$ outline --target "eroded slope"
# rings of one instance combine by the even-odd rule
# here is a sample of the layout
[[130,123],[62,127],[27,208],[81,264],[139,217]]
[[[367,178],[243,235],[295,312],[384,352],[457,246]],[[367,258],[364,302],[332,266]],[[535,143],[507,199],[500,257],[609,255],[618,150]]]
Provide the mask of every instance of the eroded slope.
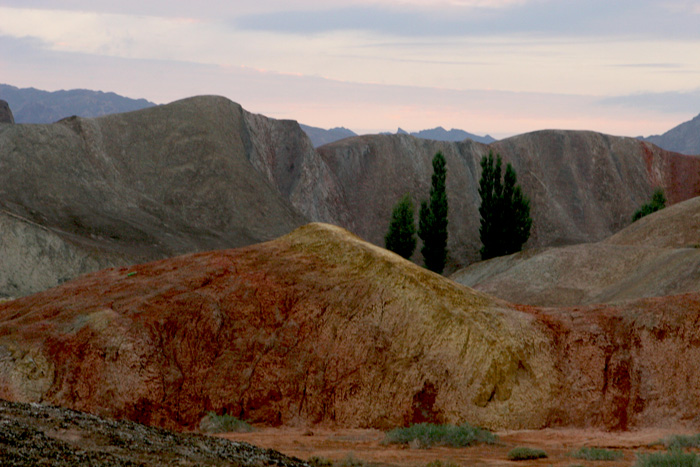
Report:
[[538,250],[531,250],[474,264],[453,274],[451,278],[460,283],[513,302],[547,306],[569,306],[609,302],[646,297],[673,295],[700,291],[700,197],[696,197],[645,217],[602,242]]

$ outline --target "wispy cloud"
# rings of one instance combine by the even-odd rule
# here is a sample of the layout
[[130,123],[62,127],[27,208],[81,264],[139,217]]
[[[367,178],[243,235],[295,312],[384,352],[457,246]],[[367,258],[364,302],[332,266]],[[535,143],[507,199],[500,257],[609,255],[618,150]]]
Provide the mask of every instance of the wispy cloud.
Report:
[[600,101],[601,104],[611,106],[621,106],[631,108],[648,110],[672,114],[687,113],[695,114],[700,113],[700,88],[688,91],[679,91],[656,93],[639,93],[607,98]]
[[624,63],[620,64],[609,65],[612,67],[629,68],[659,69],[680,69],[684,67],[684,65],[679,63]]
[[346,5],[325,4],[323,8],[310,11],[289,6],[279,11],[240,15],[232,20],[236,28],[270,31],[289,34],[316,34],[342,30],[365,31],[379,34],[409,37],[422,36],[439,36],[512,35],[525,34],[538,36],[587,37],[673,37],[700,38],[700,30],[697,26],[697,18],[666,7],[662,2],[650,0],[571,0],[565,1],[544,0],[528,2],[510,1],[492,3],[483,1],[443,2],[444,8],[436,8],[433,2],[377,2]]

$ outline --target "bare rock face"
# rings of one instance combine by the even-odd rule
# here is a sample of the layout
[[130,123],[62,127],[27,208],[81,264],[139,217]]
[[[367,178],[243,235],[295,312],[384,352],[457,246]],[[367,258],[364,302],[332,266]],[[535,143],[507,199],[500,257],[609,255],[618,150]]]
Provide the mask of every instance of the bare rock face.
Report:
[[700,197],[696,197],[644,217],[602,242],[527,251],[474,264],[453,274],[450,278],[462,284],[513,302],[544,306],[572,306],[696,292],[700,291]]
[[0,298],[12,298],[42,291],[90,271],[123,264],[124,257],[113,253],[102,247],[97,242],[61,233],[5,211],[0,211],[0,256],[1,260],[0,275]]
[[18,401],[38,401],[179,430],[195,427],[208,411],[231,414],[256,423],[296,425],[323,424],[340,426],[387,428],[421,422],[452,423],[468,422],[491,428],[539,428],[551,425],[622,429],[666,423],[698,426],[700,411],[698,393],[700,296],[693,294],[571,309],[547,309],[509,304],[459,285],[361,240],[338,227],[313,223],[275,241],[236,250],[200,253],[138,266],[104,270],[35,295],[0,304],[0,397]]
[[336,227],[312,224],[276,241],[242,249],[195,254],[134,267],[104,270],[42,293],[0,305],[0,349],[4,349],[0,371],[0,397],[23,401],[40,401],[169,428],[193,428],[210,409],[269,425],[326,423],[344,426],[388,428],[418,422],[455,423],[466,420],[492,427],[538,427],[547,423],[557,382],[544,330],[531,316],[465,288],[365,242]]
[[5,123],[13,124],[15,123],[13,115],[8,103],[4,100],[0,100],[0,124]]

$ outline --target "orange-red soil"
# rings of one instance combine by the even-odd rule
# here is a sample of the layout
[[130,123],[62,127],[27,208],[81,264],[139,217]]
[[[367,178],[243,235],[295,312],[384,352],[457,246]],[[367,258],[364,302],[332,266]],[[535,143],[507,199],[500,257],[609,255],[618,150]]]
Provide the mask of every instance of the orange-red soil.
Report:
[[[639,431],[616,432],[576,429],[553,429],[498,432],[501,445],[482,445],[465,448],[434,447],[429,449],[412,448],[406,446],[381,444],[385,433],[378,430],[355,429],[335,430],[313,428],[309,429],[280,427],[276,428],[262,428],[250,433],[230,433],[220,435],[228,439],[248,442],[261,447],[275,449],[287,455],[305,459],[315,456],[337,461],[350,456],[365,463],[386,466],[401,466],[422,467],[433,461],[452,462],[460,466],[571,466],[578,465],[607,467],[630,466],[634,464],[637,453],[659,451],[662,447],[649,445],[672,434],[682,434],[684,430],[662,429],[647,429]],[[620,450],[624,453],[624,458],[617,461],[590,461],[573,458],[568,454],[584,446]],[[517,445],[542,449],[548,454],[548,458],[529,461],[509,461],[506,454]]]

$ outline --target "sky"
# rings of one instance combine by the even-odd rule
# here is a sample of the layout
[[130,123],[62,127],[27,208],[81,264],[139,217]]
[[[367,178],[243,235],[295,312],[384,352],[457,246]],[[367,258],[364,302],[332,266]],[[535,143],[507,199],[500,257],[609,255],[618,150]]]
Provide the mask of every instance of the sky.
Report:
[[81,88],[108,91],[161,104],[195,95],[216,94],[229,98],[250,111],[325,128],[343,126],[361,134],[403,129],[413,131],[441,126],[499,138],[542,129],[578,129],[628,136],[660,134],[700,113],[700,0],[297,0],[119,0],[0,0],[0,83],[50,90]]

